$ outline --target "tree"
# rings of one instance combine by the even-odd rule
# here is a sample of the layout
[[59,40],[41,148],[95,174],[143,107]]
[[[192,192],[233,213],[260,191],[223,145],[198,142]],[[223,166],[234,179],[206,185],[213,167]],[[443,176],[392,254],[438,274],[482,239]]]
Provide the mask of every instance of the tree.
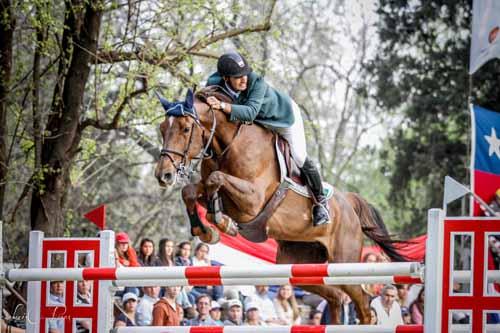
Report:
[[381,44],[376,58],[369,67],[373,76],[366,88],[386,114],[401,118],[400,126],[391,134],[382,157],[386,162],[383,170],[390,177],[391,187],[389,198],[395,209],[395,218],[400,221],[401,230],[409,234],[424,231],[427,209],[441,206],[444,176],[449,175],[464,183],[468,183],[469,145],[470,138],[468,96],[470,89],[473,102],[500,111],[500,96],[498,92],[500,62],[489,62],[473,77],[474,86],[467,75],[470,45],[471,1],[451,1],[439,0],[410,2],[403,0],[394,1],[380,0],[377,12],[380,18],[378,33]]

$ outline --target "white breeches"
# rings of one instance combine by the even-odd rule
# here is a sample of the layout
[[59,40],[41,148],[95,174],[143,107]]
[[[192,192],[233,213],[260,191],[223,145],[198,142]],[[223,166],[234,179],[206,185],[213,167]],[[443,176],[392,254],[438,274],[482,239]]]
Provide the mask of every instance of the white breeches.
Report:
[[301,114],[299,106],[292,100],[292,107],[294,118],[294,122],[292,126],[287,128],[275,128],[274,130],[287,140],[290,146],[292,156],[300,168],[303,166],[307,157],[306,142],[303,120]]

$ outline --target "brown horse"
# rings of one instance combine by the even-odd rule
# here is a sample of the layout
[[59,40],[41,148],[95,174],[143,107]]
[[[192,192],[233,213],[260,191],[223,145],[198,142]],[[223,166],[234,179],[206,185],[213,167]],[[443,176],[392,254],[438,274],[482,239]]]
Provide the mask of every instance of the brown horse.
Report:
[[[223,231],[236,232],[231,225],[231,219],[242,225],[252,220],[261,212],[280,185],[280,175],[272,132],[260,126],[230,122],[223,112],[211,110],[199,94],[192,102],[192,96],[188,94],[187,101],[174,103],[161,101],[165,108],[170,110],[160,126],[163,139],[162,157],[156,167],[155,174],[161,186],[169,186],[174,184],[179,173],[185,172],[185,168],[209,148],[212,152],[212,157],[204,158],[201,165],[201,180],[183,187],[182,193],[191,223],[192,234],[209,243],[219,241],[216,229],[201,225],[195,206],[197,202],[205,206],[208,199],[220,190],[225,215],[224,222],[216,225]],[[284,198],[267,222],[267,234],[279,242],[277,263],[360,262],[364,234],[379,244],[393,261],[406,261],[397,252],[377,211],[357,194],[336,191],[329,204],[334,217],[330,224],[314,227],[311,220],[312,200],[289,190]],[[368,324],[370,320],[369,299],[360,286],[344,285],[339,287],[347,293],[355,303],[361,323]],[[333,322],[338,324],[338,290],[332,286],[304,286],[305,289],[322,296],[329,302]],[[208,219],[213,221],[213,215],[207,215]],[[228,99],[223,95],[217,95],[221,99]]]

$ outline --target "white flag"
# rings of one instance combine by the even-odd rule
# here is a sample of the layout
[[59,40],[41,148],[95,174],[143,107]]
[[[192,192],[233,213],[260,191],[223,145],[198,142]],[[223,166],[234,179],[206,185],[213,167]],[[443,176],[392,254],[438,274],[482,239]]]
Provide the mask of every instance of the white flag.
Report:
[[471,52],[469,74],[473,74],[475,72],[485,63],[489,60],[495,58],[500,58],[500,0],[473,0],[473,18],[472,31]]
[[451,202],[465,195],[471,191],[465,186],[455,180],[451,177],[445,175],[444,193],[443,202],[443,208],[445,209],[446,205]]

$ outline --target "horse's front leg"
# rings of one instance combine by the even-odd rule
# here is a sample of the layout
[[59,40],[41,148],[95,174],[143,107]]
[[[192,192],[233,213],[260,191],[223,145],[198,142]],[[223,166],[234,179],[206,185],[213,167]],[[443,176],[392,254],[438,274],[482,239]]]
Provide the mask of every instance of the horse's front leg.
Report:
[[198,236],[200,240],[206,243],[213,244],[218,242],[220,238],[218,232],[213,228],[209,226],[205,226],[202,222],[198,214],[196,207],[196,203],[199,198],[203,195],[204,191],[203,186],[200,182],[196,184],[189,184],[182,188],[182,197],[186,207],[190,222],[191,228],[191,234],[194,236]]
[[205,189],[209,197],[210,197],[221,188],[223,188],[235,205],[239,208],[241,212],[251,216],[255,216],[259,214],[265,202],[265,191],[255,184],[240,178],[235,177],[220,171],[215,171],[210,174],[205,183]]

